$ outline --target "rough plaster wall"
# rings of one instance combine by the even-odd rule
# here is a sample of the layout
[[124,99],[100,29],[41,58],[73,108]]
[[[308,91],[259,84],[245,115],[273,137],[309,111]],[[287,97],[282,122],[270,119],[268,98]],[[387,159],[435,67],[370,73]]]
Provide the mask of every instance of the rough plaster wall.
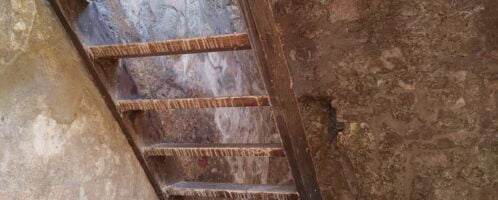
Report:
[[[235,0],[128,0],[126,1],[93,1],[81,13],[75,23],[80,36],[87,45],[138,42],[192,37],[245,32],[245,27]],[[252,54],[249,50],[235,52],[219,52],[176,56],[165,56],[145,58],[126,59],[120,67],[125,68],[136,87],[137,93],[131,96],[122,96],[118,98],[171,98],[258,95],[265,94]],[[273,126],[269,108],[223,108],[221,109],[183,110],[167,112],[152,112],[147,120],[153,124],[140,135],[154,139],[144,141],[147,145],[161,142],[180,143],[243,143],[281,142]],[[183,171],[183,180],[194,180],[247,183],[291,183],[285,159],[251,158],[225,158],[221,159],[191,158],[182,158],[179,163],[170,162],[166,165],[179,165]],[[166,173],[181,173],[180,170]],[[275,173],[268,173],[273,169]]]
[[114,119],[106,107],[96,89],[88,78],[80,59],[61,25],[46,1],[40,0],[12,0],[0,2],[0,66],[0,199],[34,199],[38,200],[69,199],[157,199],[141,167]]
[[285,42],[284,48],[290,65],[294,74],[296,90],[301,100],[317,167],[321,187],[326,199],[496,199],[498,193],[498,0],[360,0],[276,0],[274,6]]

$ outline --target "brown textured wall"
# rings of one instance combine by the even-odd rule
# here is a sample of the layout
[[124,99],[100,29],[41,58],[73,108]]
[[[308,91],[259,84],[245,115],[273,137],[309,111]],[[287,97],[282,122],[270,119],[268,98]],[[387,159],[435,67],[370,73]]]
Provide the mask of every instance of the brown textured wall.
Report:
[[274,6],[285,44],[284,48],[295,79],[296,90],[302,102],[302,107],[314,152],[321,186],[326,199],[495,199],[498,193],[498,1],[492,0],[308,0],[276,0]]
[[69,199],[158,199],[125,138],[84,69],[81,60],[55,15],[45,0],[13,0],[0,2],[0,88],[0,200],[21,199],[46,200]]

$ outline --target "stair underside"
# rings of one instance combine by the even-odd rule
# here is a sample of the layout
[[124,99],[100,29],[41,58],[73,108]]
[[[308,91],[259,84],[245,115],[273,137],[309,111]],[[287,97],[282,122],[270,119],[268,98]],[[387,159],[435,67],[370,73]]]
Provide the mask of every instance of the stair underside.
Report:
[[247,96],[243,97],[228,97],[206,98],[196,98],[174,99],[164,99],[142,100],[121,100],[117,101],[117,107],[120,112],[133,111],[158,110],[181,109],[189,109],[208,108],[231,107],[250,107],[269,106],[269,102],[268,97],[264,96]]
[[154,145],[144,148],[144,154],[147,156],[190,156],[188,157],[197,156],[227,157],[281,157],[285,156],[283,148],[281,144],[169,144],[166,143]]
[[189,182],[181,182],[165,187],[165,191],[168,195],[173,196],[203,197],[220,198],[236,198],[259,199],[298,200],[298,195],[294,187],[295,186],[271,185],[240,184],[224,183]]
[[244,33],[239,34],[233,34],[214,36],[203,37],[184,39],[159,41],[142,43],[119,44],[113,45],[90,46],[87,49],[88,54],[94,59],[114,59],[139,57],[160,56],[165,55],[188,54],[193,53],[216,52],[224,51],[243,50],[251,49],[250,41],[248,35]]

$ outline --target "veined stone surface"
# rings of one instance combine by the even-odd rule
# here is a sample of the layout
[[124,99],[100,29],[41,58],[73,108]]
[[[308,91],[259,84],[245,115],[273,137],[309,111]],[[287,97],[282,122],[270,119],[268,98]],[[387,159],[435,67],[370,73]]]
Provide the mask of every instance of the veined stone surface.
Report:
[[[236,2],[232,0],[129,0],[125,1],[93,1],[74,21],[80,35],[86,45],[126,43],[186,38],[245,32],[245,26]],[[238,51],[236,52],[219,52],[185,55],[163,56],[143,58],[125,59],[122,66],[136,87],[136,92],[132,95],[120,98],[141,98],[154,99],[261,95],[265,94],[252,53],[248,51]],[[143,132],[149,138],[154,138],[154,141],[145,139],[146,144],[168,143],[279,143],[280,139],[273,126],[269,108],[220,108],[218,109],[182,110],[154,112],[146,117],[150,124]],[[219,182],[254,183],[291,183],[285,158],[272,159],[264,158],[184,158],[176,162],[172,161],[157,169],[164,171],[164,166],[171,165],[180,166],[179,171],[164,173],[168,174],[183,174],[182,180],[193,180]]]

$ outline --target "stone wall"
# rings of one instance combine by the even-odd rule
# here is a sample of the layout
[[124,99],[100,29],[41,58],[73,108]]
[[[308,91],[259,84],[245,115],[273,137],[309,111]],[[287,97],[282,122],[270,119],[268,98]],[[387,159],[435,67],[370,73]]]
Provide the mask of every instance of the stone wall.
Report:
[[294,75],[296,91],[301,101],[318,171],[322,191],[328,199],[495,199],[498,193],[498,1],[492,0],[416,0],[276,0],[274,5],[275,13],[283,36],[286,55]]
[[[498,9],[498,0],[419,0],[274,0],[274,9],[284,40],[286,55],[294,75],[296,88],[313,152],[321,189],[326,199],[492,199],[498,195]],[[0,194],[4,199],[152,199],[156,198],[135,157],[84,70],[76,53],[47,3],[41,0],[0,1],[0,27],[9,27],[0,33]],[[80,35],[87,44],[133,42],[245,31],[232,1],[158,1],[113,2],[95,0],[76,22]],[[249,53],[241,52],[124,61],[124,65],[137,86],[137,97],[158,98],[194,96],[264,94]],[[159,113],[151,116],[164,125],[156,131],[161,141],[194,142],[237,142],[278,141],[267,119],[254,120],[269,113],[251,110],[219,110],[193,113]],[[283,183],[289,182],[289,175],[272,175],[272,170],[285,169],[285,163],[271,164],[271,160],[224,160],[217,162],[187,160],[182,162],[187,178],[206,180]],[[170,123],[180,116],[183,123]],[[247,173],[245,167],[256,168]]]
[[46,0],[13,0],[0,2],[0,67],[0,199],[31,199],[35,200],[74,199],[158,199],[119,127],[105,105],[96,89],[85,71],[80,58],[51,8]]

